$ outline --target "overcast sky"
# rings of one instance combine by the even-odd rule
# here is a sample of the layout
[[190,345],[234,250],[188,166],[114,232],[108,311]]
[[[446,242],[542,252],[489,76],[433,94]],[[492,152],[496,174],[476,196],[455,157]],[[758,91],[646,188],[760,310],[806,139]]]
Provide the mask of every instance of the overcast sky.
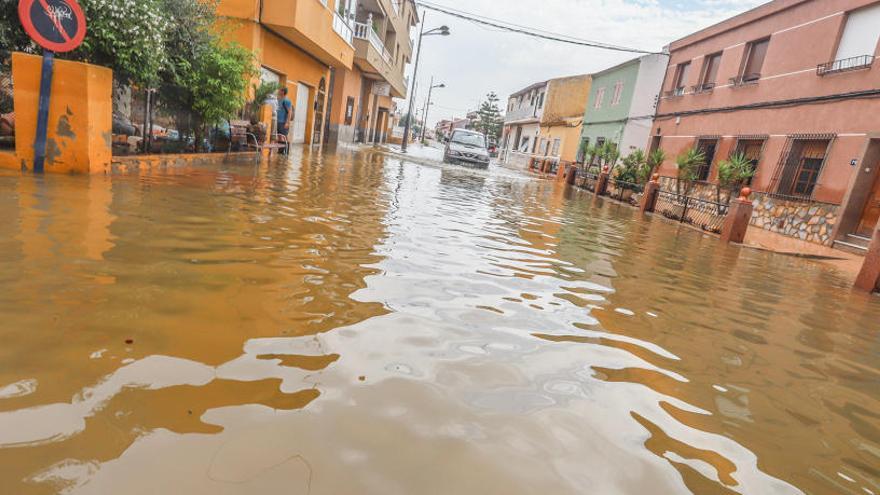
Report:
[[[444,118],[463,117],[467,110],[476,108],[479,101],[491,90],[499,95],[503,112],[508,95],[533,83],[557,77],[596,72],[632,58],[637,55],[557,43],[505,32],[428,10],[425,24],[428,29],[445,24],[451,28],[452,35],[448,37],[433,36],[424,38],[416,103],[422,109],[427,95],[426,91],[431,75],[448,87],[435,90],[429,124]],[[433,3],[508,22],[596,41],[648,50],[659,50],[672,41],[761,4],[767,0],[432,0]],[[413,35],[417,42],[417,27]]]

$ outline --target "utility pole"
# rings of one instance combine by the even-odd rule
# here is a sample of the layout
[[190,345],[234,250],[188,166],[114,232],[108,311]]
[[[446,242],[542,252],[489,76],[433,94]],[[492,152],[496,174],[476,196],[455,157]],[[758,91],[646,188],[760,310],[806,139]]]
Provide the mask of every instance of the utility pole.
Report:
[[432,105],[432,90],[435,88],[446,88],[445,84],[433,85],[434,79],[432,75],[431,82],[429,88],[429,92],[424,111],[423,123],[422,127],[421,140],[424,141],[426,136],[426,132],[428,116],[431,103]]
[[[420,32],[412,79],[412,87],[414,88],[417,80],[423,37],[432,35],[449,36],[450,31],[448,26],[443,26],[426,31],[424,29],[424,25],[425,13],[422,16],[422,26]],[[402,152],[406,153],[411,131],[415,101],[413,94],[409,94],[409,106],[407,115],[407,119],[404,130],[402,146]]]

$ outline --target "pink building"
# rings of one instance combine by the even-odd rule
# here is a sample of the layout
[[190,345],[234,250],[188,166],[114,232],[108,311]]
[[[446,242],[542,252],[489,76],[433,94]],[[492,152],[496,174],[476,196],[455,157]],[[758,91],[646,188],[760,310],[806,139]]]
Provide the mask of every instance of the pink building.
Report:
[[670,44],[670,59],[649,146],[666,150],[668,159],[659,172],[663,175],[676,176],[675,156],[694,146],[704,151],[708,159],[699,172],[700,180],[716,181],[718,162],[736,153],[746,153],[757,169],[751,187],[766,194],[757,194],[754,226],[823,244],[866,244],[880,217],[880,183],[877,171],[880,166],[880,67],[875,63],[880,35],[880,3],[876,0],[775,0]]

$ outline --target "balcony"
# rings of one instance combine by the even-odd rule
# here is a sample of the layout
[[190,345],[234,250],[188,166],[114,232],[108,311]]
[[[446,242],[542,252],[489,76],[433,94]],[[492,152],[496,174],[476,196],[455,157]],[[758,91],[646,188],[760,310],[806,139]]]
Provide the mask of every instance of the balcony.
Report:
[[873,64],[875,56],[870,55],[866,55],[829,62],[817,65],[817,75],[822,76],[838,73],[860,70],[870,69]]
[[399,98],[406,97],[407,87],[403,76],[402,69],[398,70],[395,66],[393,57],[379,36],[369,24],[363,23],[354,23],[354,34],[355,60],[368,78],[383,80],[391,84],[392,96]]
[[335,11],[333,14],[333,28],[336,33],[345,40],[348,44],[353,46],[353,29],[349,25],[347,21],[337,13]]
[[264,25],[280,36],[299,46],[322,62],[332,67],[350,69],[354,59],[353,34],[349,25],[337,14],[331,11],[323,0],[274,0],[270,2],[263,2],[262,21]]

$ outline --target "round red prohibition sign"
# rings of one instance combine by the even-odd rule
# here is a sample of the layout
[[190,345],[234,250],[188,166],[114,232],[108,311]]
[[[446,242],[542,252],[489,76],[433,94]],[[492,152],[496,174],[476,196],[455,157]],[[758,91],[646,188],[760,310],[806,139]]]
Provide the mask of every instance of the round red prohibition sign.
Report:
[[86,20],[82,9],[76,0],[20,0],[18,10],[21,23],[28,35],[39,45],[47,50],[55,52],[67,52],[76,49],[82,42],[86,33]]

